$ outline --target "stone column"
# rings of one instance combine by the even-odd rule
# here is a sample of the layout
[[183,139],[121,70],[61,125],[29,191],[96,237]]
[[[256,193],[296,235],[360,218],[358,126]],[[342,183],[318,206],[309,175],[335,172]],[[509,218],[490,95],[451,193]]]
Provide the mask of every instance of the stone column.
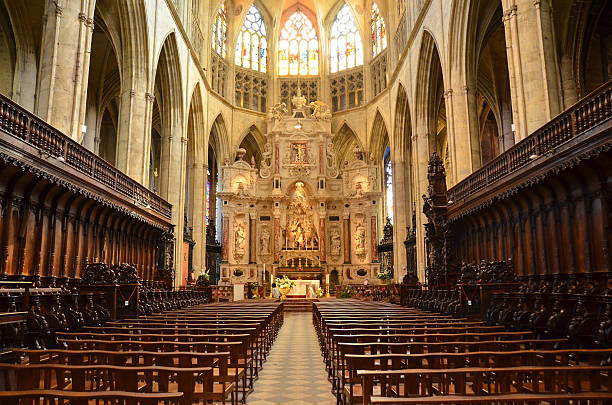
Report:
[[256,263],[256,250],[257,242],[256,219],[256,212],[250,212],[249,215],[250,220],[249,225],[249,239],[250,243],[249,246],[249,263]]
[[81,129],[84,122],[87,94],[87,89],[93,20],[95,0],[69,1],[46,0],[40,57],[39,89],[36,107],[36,113],[42,118],[75,140],[80,141]]
[[[459,90],[448,89],[444,92],[447,120],[447,131],[450,167],[447,172],[447,184],[451,186],[459,182],[481,167],[480,135],[479,131],[476,92],[474,88],[463,83],[453,83]],[[458,81],[463,79],[457,77]]]
[[224,262],[228,262],[229,252],[229,231],[228,233],[229,225],[229,219],[226,213],[223,213],[223,232],[222,257],[222,261]]
[[325,213],[323,210],[320,214],[319,225],[319,238],[320,254],[320,258],[321,262],[325,262],[326,260],[326,241],[327,237],[325,227]]
[[351,254],[350,231],[350,221],[349,212],[343,214],[343,230],[344,252],[344,264],[351,264]]
[[421,196],[426,194],[428,185],[427,172],[429,157],[428,134],[426,130],[426,124],[422,124],[419,128],[418,133],[412,136],[413,155],[413,159],[415,171],[415,176],[414,195],[419,197],[415,198],[416,202],[417,217],[417,230],[416,234],[417,240],[417,274],[420,281],[425,281],[425,275],[426,255],[424,237],[425,239],[424,225],[426,218],[422,211],[423,201]]
[[274,253],[274,262],[278,263],[280,256],[280,251],[282,247],[281,235],[280,222],[280,212],[277,213],[275,208],[274,219],[274,231],[273,229],[274,241],[273,245]]
[[372,214],[371,219],[371,261],[373,262],[378,261],[378,233],[377,216]]
[[[410,202],[410,192],[412,185],[409,169],[409,164],[406,160],[410,160],[410,156],[400,159],[396,158],[402,156],[398,153],[395,160],[392,160],[393,170],[393,194],[394,216],[393,221],[394,259],[394,269],[402,269],[407,264],[406,253],[403,242],[407,239],[407,227],[411,218],[412,208]],[[396,280],[399,276],[399,271],[395,270]]]
[[132,83],[127,82],[125,87],[132,86],[122,92],[120,98],[119,121],[117,135],[117,154],[116,167],[143,185],[149,186],[149,166],[151,135],[153,104],[155,99],[153,94],[148,92],[146,88],[146,75],[137,75],[132,79]]
[[506,44],[508,59],[515,137],[517,141],[522,140],[561,111],[562,103],[559,68],[558,64],[552,15],[550,0],[503,0],[503,20],[505,28]]
[[[206,226],[205,221],[206,187],[205,182],[208,166],[202,162],[197,162],[192,164],[192,176],[191,180],[193,189],[193,195],[191,211],[191,223],[193,227],[193,239],[196,244],[193,253],[193,268],[196,275],[205,267],[206,247]],[[190,199],[190,196],[185,197]]]

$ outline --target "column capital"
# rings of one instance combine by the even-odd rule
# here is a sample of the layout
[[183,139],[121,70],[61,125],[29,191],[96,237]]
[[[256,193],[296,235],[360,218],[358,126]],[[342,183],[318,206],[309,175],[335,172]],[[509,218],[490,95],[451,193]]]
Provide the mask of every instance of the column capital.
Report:
[[502,21],[505,22],[517,16],[517,7],[515,4],[508,9],[503,12]]

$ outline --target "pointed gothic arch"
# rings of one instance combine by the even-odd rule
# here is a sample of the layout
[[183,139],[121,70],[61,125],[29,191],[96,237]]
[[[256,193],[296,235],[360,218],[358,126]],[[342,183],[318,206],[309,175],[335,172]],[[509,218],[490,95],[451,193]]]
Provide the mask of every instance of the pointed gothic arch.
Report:
[[332,139],[333,144],[336,149],[337,166],[341,168],[348,162],[350,162],[356,158],[353,153],[356,148],[363,152],[365,150],[363,145],[354,131],[347,122],[344,121]]

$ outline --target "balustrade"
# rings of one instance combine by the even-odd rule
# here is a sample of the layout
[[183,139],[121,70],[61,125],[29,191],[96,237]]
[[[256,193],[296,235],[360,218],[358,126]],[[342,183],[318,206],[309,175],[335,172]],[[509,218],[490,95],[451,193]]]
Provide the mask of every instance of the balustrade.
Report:
[[4,96],[0,94],[0,128],[4,133],[20,140],[37,149],[41,156],[47,156],[55,158],[72,168],[103,184],[133,202],[150,209],[168,219],[171,219],[171,205],[167,202],[99,157],[34,115]]
[[456,185],[448,191],[449,200],[456,204],[495,182],[509,176],[513,173],[527,166],[534,158],[554,152],[556,148],[601,124],[612,116],[612,80],[599,88],[520,142]]

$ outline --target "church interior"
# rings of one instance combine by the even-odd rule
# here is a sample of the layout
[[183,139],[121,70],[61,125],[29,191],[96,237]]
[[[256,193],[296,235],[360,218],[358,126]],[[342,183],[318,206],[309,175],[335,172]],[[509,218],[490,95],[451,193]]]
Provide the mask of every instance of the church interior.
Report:
[[0,403],[13,405],[374,404],[612,404],[612,0],[0,0]]

